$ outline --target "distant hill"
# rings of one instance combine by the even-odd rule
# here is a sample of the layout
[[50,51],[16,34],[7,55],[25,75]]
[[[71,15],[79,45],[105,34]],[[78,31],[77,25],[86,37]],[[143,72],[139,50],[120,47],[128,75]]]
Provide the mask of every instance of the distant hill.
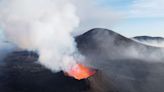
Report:
[[144,36],[138,36],[131,38],[142,43],[153,46],[160,47],[164,47],[164,38],[162,37],[158,37]]
[[[98,53],[104,57],[105,56],[107,56],[107,58],[116,58],[116,59],[124,57],[125,58],[133,57],[133,55],[131,54],[134,50],[135,53],[140,53],[141,57],[143,56],[142,54],[149,56],[149,54],[154,53],[153,49],[154,50],[160,51],[162,49],[160,48],[159,48],[142,44],[138,42],[123,36],[111,30],[99,28],[95,28],[95,29],[90,30],[87,32],[77,37],[76,38],[77,46],[82,53],[86,54],[90,53],[90,55],[94,55]],[[123,53],[125,54],[122,54]]]
[[153,41],[154,40],[159,41],[163,40],[164,42],[164,38],[162,37],[157,37],[145,36],[137,36],[133,38],[140,41],[147,40],[152,40]]

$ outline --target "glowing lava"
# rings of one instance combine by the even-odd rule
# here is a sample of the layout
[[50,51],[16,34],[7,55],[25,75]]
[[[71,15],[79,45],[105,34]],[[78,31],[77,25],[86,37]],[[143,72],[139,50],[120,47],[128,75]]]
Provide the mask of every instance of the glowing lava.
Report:
[[70,71],[66,74],[69,74],[67,75],[73,77],[78,80],[85,79],[95,74],[96,72],[96,71],[85,66],[81,64],[76,64],[76,65],[72,67]]

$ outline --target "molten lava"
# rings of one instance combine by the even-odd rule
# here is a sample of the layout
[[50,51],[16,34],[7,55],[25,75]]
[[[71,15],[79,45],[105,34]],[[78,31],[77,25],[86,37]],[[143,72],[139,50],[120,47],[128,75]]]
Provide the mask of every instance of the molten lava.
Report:
[[95,74],[96,72],[96,71],[85,66],[81,64],[76,64],[76,65],[72,67],[70,71],[66,74],[69,74],[67,75],[73,77],[78,80],[85,79]]

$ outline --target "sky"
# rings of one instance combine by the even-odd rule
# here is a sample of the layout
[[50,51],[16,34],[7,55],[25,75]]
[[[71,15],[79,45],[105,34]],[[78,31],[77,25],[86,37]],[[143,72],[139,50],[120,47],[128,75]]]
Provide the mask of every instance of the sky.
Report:
[[99,0],[101,4],[101,7],[111,8],[115,11],[120,12],[125,15],[124,16],[124,17],[111,28],[112,29],[116,32],[117,32],[125,36],[131,37],[136,36],[142,35],[155,36],[160,36],[164,37],[164,0]]
[[[77,3],[75,5],[79,6],[80,8],[77,9],[77,11],[82,21],[80,21],[81,23],[79,30],[81,30],[84,32],[94,27],[101,27],[110,29],[127,37],[139,36],[143,35],[152,36],[160,36],[164,37],[164,0],[75,0],[73,1]],[[95,3],[95,1],[98,5],[97,6],[91,5],[91,3]],[[2,34],[0,30],[0,37],[2,37],[1,34]]]

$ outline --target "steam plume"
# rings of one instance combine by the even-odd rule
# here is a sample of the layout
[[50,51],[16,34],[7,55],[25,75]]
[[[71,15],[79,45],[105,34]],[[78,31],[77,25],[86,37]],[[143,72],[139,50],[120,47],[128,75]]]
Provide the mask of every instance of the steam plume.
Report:
[[71,34],[78,25],[79,23],[79,19],[76,15],[75,12],[75,8],[73,4],[71,4],[69,0],[1,0],[0,3],[0,26],[1,24],[4,31],[5,29],[5,33],[9,40],[10,41],[19,46],[20,48],[30,50],[37,50],[40,56],[39,59],[40,63],[54,71],[66,70],[76,63],[76,56],[80,56],[77,50],[76,49],[76,45],[73,38]]

